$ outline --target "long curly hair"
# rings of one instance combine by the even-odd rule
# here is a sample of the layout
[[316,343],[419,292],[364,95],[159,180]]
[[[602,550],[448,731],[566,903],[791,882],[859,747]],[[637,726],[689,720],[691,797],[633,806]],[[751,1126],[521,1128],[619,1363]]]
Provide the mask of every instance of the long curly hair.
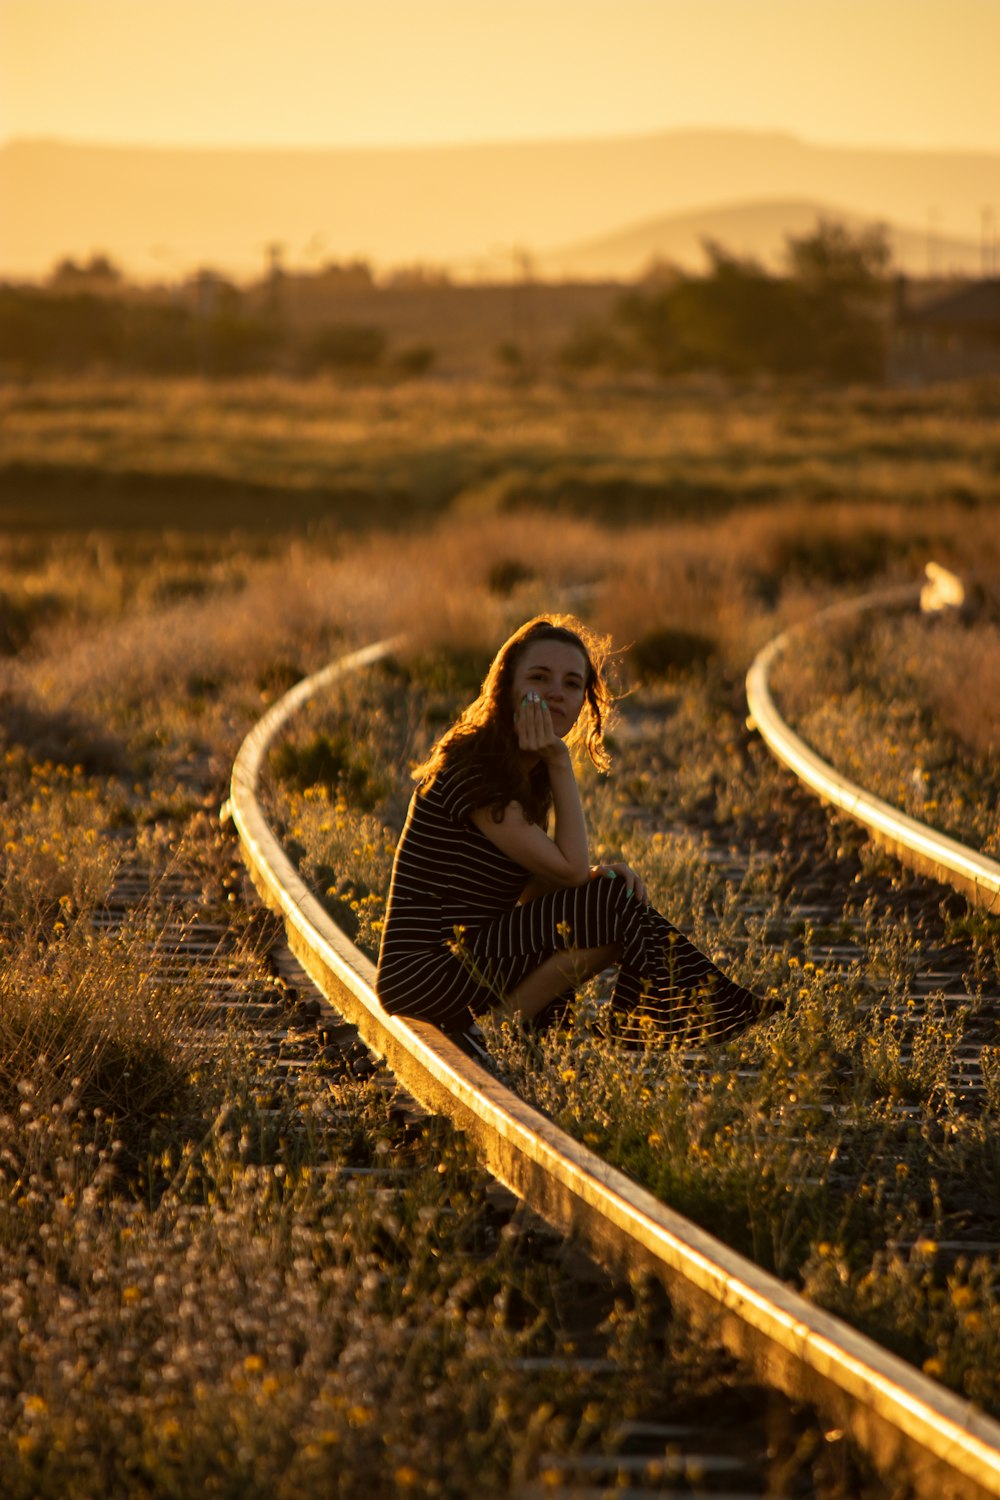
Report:
[[605,677],[605,667],[611,653],[610,638],[597,635],[572,616],[557,614],[535,617],[520,627],[497,652],[477,698],[435,744],[428,758],[412,772],[421,792],[427,791],[442,772],[460,769],[473,778],[481,806],[489,806],[499,822],[508,803],[517,799],[530,821],[544,825],[551,805],[548,771],[541,761],[527,771],[521,755],[513,719],[512,683],[519,662],[529,644],[539,641],[554,641],[575,646],[586,662],[583,707],[566,741],[571,748],[581,745],[598,771],[607,772],[611,762],[603,738],[614,698]]

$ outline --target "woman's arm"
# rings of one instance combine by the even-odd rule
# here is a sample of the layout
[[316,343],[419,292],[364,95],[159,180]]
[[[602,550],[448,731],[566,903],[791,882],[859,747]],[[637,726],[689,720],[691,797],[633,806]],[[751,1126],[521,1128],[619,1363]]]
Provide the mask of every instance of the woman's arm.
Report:
[[538,897],[548,894],[560,888],[554,881],[534,874],[519,895],[518,904],[523,904]]
[[[624,882],[625,889],[637,897],[644,905],[649,904],[649,898],[643,880],[630,866],[623,862],[592,864],[589,873],[590,879],[604,878],[611,879],[621,878]],[[560,888],[554,881],[533,875],[520,894],[519,905]]]
[[537,755],[547,766],[553,802],[554,828],[551,837],[538,825],[529,821],[518,802],[508,804],[499,823],[489,808],[478,809],[472,815],[473,822],[484,836],[533,875],[558,886],[572,886],[584,884],[590,876],[588,841],[582,805],[569,751],[554,729],[547,705],[542,701],[524,703],[518,717],[519,744],[525,753]]
[[482,834],[506,855],[531,873],[541,886],[529,894],[539,894],[547,887],[584,884],[591,874],[585,824],[572,765],[568,764],[568,775],[552,778],[554,818],[554,829],[551,837],[537,824],[529,821],[518,801],[507,804],[500,821],[496,821],[491,808],[478,809],[472,815],[472,821]]

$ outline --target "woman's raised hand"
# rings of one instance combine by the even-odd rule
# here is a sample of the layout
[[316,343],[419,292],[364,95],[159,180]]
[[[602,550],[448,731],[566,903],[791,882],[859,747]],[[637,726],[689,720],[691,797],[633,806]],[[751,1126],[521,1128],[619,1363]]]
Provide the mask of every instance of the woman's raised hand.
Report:
[[534,754],[547,761],[553,761],[569,753],[562,739],[555,730],[548,704],[536,691],[532,690],[525,697],[515,715],[515,721],[519,747],[523,752]]

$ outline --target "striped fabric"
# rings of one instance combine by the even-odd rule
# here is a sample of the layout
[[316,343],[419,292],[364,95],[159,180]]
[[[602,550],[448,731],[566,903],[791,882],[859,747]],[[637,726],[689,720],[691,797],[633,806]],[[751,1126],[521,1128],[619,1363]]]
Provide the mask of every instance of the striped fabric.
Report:
[[460,1030],[512,990],[553,951],[618,945],[621,958],[612,1004],[621,1035],[642,1034],[642,1016],[666,1039],[721,1039],[741,1032],[760,1015],[760,1000],[726,976],[657,911],[629,896],[623,880],[600,877],[582,886],[560,889],[518,905],[530,873],[503,854],[469,820],[476,803],[474,786],[448,770],[425,792],[415,792],[396,853],[377,975],[377,992],[385,1010],[435,1022],[445,1030]]

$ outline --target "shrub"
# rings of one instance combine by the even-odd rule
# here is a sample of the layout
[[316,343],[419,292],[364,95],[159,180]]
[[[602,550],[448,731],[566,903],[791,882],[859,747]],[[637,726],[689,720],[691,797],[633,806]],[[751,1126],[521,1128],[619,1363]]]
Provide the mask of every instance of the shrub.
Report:
[[342,786],[357,804],[366,808],[374,807],[386,791],[381,780],[374,772],[369,750],[346,730],[338,733],[318,733],[299,743],[284,740],[272,753],[272,770],[276,777],[299,791],[312,787],[322,787],[332,791]]
[[703,667],[715,653],[717,647],[711,638],[698,632],[676,627],[665,626],[639,637],[630,648],[629,660],[640,680],[665,676],[677,671],[687,671],[696,667]]
[[354,324],[336,325],[330,324],[320,328],[305,342],[298,355],[298,367],[302,374],[315,374],[327,370],[337,373],[363,373],[376,369],[384,358],[387,337],[380,328]]
[[522,583],[528,582],[536,576],[533,570],[518,559],[506,557],[498,559],[489,566],[486,582],[490,592],[501,597],[507,597]]
[[705,242],[711,268],[705,276],[680,278],[648,290],[634,289],[621,300],[615,316],[629,337],[639,360],[664,376],[707,367],[737,378],[762,373],[780,377],[813,376],[836,382],[879,379],[884,365],[884,320],[880,311],[886,295],[887,244],[881,231],[865,231],[855,238],[838,225],[821,222],[814,235],[788,241],[789,274],[773,276],[752,260],[738,258],[714,242]]
[[428,374],[436,363],[437,353],[433,346],[426,344],[415,344],[401,349],[393,356],[392,367],[395,373],[405,379],[416,379]]

